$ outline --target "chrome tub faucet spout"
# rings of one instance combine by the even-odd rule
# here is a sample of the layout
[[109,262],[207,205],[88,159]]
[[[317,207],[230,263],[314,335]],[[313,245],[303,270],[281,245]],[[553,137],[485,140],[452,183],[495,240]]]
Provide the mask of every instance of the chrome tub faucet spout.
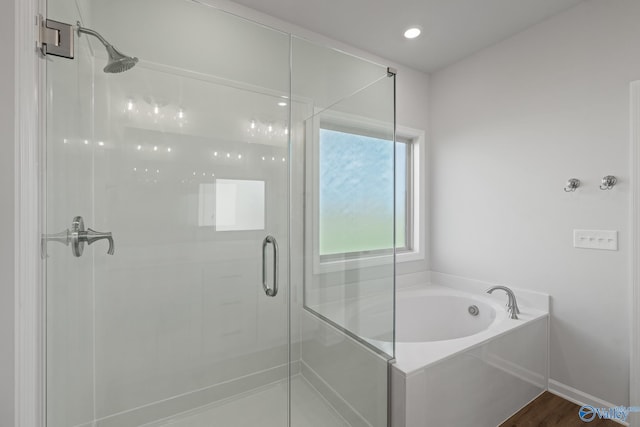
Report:
[[496,290],[502,290],[506,292],[508,297],[507,310],[510,314],[510,319],[518,319],[517,314],[520,314],[520,311],[518,307],[515,295],[512,290],[505,286],[493,286],[485,292],[492,294]]

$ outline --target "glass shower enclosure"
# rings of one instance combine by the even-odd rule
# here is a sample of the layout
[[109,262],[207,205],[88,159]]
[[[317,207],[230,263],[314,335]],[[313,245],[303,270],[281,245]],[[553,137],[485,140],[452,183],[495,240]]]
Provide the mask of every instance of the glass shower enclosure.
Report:
[[[382,208],[387,215],[371,228],[386,240],[371,251],[339,251],[326,258],[319,240],[328,227],[319,225],[321,184],[317,173],[328,164],[321,156],[320,128],[338,123],[342,129],[394,142],[394,77],[382,67],[217,9],[203,2],[172,0],[111,0],[47,0],[47,18],[74,25],[75,59],[46,56],[46,229],[42,238],[46,273],[46,422],[48,427],[211,426],[306,426],[387,425],[388,363],[393,360],[394,230],[393,148],[374,168],[385,178],[375,184],[390,199]],[[357,162],[367,159],[352,153],[348,162],[354,169],[353,180],[364,179]],[[340,227],[356,221],[352,205],[347,219],[333,218]],[[357,212],[367,211],[367,194],[358,199]],[[356,184],[351,196],[368,192]]]

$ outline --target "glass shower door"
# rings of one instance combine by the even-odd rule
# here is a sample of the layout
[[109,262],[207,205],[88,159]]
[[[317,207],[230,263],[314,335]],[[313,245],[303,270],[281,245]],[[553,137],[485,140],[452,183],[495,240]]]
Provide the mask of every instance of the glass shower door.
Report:
[[[289,414],[289,113],[289,36],[194,2],[167,0],[128,1],[48,0],[48,18],[96,30],[104,40],[87,33],[75,34],[75,60],[47,56],[46,233],[42,248],[46,257],[47,323],[47,426],[52,427],[93,426],[286,426]],[[116,74],[103,71],[108,62],[127,61],[104,47],[108,43],[140,60],[131,69]]]

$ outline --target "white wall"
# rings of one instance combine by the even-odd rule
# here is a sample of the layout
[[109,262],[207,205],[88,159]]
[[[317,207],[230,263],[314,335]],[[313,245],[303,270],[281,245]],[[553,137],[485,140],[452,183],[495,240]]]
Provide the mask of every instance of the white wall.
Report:
[[[431,156],[432,200],[432,270],[549,293],[552,297],[550,369],[552,384],[562,390],[567,386],[612,403],[624,405],[629,402],[628,214],[629,192],[629,82],[640,78],[640,55],[637,42],[640,38],[640,2],[633,0],[604,1],[591,0],[494,46],[432,75],[431,99],[432,152]],[[619,230],[619,252],[610,252],[572,248],[572,230],[581,228]],[[597,189],[602,175],[615,174],[620,182],[611,192]],[[574,193],[564,193],[563,186],[571,176],[583,180],[583,187]]]
[[0,208],[0,264],[0,425],[7,426],[13,425],[14,409],[13,387],[14,383],[14,287],[14,165],[14,25],[14,2],[10,0],[3,0],[0,4],[0,38],[4,43],[4,59],[0,64],[0,143],[2,151],[0,155]]

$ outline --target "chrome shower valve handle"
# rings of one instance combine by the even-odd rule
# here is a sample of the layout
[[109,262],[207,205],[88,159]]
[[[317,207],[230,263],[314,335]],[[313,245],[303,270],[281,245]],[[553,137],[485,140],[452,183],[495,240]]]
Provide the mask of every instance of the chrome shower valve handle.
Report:
[[53,241],[59,243],[69,246],[70,242],[70,237],[69,230],[67,229],[59,233],[51,234],[46,234],[42,236],[41,241],[41,256],[43,259],[48,258],[47,246],[49,241]]
[[85,230],[84,222],[82,216],[78,216],[73,219],[71,228],[59,233],[42,236],[42,256],[46,258],[46,248],[47,242],[52,241],[64,244],[67,246],[71,245],[72,252],[75,257],[80,257],[83,253],[85,243],[89,245],[99,240],[106,240],[110,243],[106,254],[114,255],[115,250],[113,237],[111,232],[99,232],[89,228]]
[[87,242],[88,245],[91,245],[93,242],[104,239],[108,240],[109,244],[108,251],[107,249],[107,254],[114,255],[114,243],[111,232],[99,232],[92,229],[88,228],[84,235],[80,238]]
[[90,228],[85,231],[83,217],[78,216],[73,219],[70,235],[70,239],[73,255],[79,257],[82,255],[85,242],[89,245],[99,240],[106,239],[109,243],[107,254],[112,255],[114,254],[114,242],[111,232],[98,232]]

